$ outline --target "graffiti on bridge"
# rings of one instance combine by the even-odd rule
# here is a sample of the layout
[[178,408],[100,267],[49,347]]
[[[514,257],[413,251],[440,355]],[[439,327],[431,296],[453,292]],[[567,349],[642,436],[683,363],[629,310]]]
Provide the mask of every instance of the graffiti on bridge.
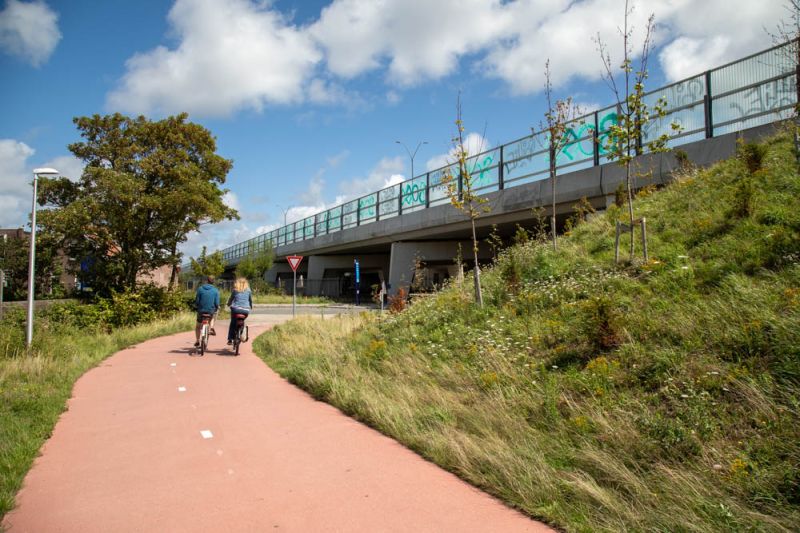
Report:
[[734,115],[730,119],[741,118],[777,110],[794,105],[796,97],[796,77],[787,77],[769,82],[749,89],[742,93],[741,98],[729,104],[729,109]]
[[[504,169],[507,175],[518,169],[533,166],[540,162],[542,169],[549,167],[549,137],[544,131],[507,146],[504,156]],[[594,157],[595,129],[594,123],[588,123],[584,120],[566,129],[564,136],[565,144],[557,153],[557,163],[566,163]],[[598,127],[599,131],[597,135],[598,151],[601,156],[608,152],[608,137],[610,127],[618,123],[618,116],[615,111],[609,110],[603,115],[598,117]]]

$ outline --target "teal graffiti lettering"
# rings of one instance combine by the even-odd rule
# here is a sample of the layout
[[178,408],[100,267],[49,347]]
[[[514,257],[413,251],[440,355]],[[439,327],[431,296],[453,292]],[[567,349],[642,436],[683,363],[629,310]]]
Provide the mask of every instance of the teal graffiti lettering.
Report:
[[410,206],[421,205],[425,203],[425,189],[417,183],[409,182],[404,185],[402,193],[403,195],[403,204]]
[[[493,160],[492,156],[488,155],[481,160],[474,162],[473,167],[470,172],[472,179],[472,186],[477,188],[492,184],[492,179],[489,168],[492,164]],[[477,172],[477,178],[475,175]]]
[[372,195],[359,199],[358,203],[358,207],[361,212],[361,218],[370,218],[375,216],[375,204],[376,202],[375,195]]

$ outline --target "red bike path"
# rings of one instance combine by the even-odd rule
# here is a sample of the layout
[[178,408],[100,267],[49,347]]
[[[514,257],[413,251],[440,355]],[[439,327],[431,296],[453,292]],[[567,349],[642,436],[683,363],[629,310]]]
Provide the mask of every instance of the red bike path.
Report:
[[[194,334],[184,333],[145,342],[117,353],[78,380],[67,408],[25,479],[14,510],[6,515],[1,525],[10,533],[39,532],[154,532],[283,531],[316,532],[402,531],[471,532],[551,531],[427,461],[392,440],[346,416],[286,382],[254,355],[248,342],[236,358],[224,347],[224,335],[212,336],[210,350],[204,357],[189,356]],[[251,325],[251,338],[266,327]],[[224,334],[227,324],[221,321],[216,330]]]

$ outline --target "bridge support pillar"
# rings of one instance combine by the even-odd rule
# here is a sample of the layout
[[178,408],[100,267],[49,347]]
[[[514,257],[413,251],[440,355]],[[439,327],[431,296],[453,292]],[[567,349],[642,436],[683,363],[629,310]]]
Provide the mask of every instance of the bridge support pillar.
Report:
[[[428,283],[436,285],[443,283],[446,278],[458,276],[457,269],[454,260],[458,253],[458,244],[461,244],[462,258],[467,268],[471,268],[472,258],[472,241],[403,241],[392,243],[389,273],[389,294],[394,296],[401,287],[408,291],[415,274],[415,258],[419,257],[429,275]],[[481,262],[488,261],[491,256],[488,247],[485,243],[481,241],[479,251],[479,258]]]

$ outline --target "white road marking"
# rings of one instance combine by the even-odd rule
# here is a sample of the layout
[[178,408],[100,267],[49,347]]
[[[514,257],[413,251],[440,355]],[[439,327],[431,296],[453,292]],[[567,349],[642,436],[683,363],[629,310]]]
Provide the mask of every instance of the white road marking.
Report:
[[179,392],[184,392],[186,391],[186,387],[182,386],[181,386],[177,388]]
[[177,363],[171,363],[170,366],[172,367],[176,367],[177,365]]
[[209,439],[213,438],[213,435],[211,431],[209,430],[201,430],[200,432],[202,437],[205,439]]

